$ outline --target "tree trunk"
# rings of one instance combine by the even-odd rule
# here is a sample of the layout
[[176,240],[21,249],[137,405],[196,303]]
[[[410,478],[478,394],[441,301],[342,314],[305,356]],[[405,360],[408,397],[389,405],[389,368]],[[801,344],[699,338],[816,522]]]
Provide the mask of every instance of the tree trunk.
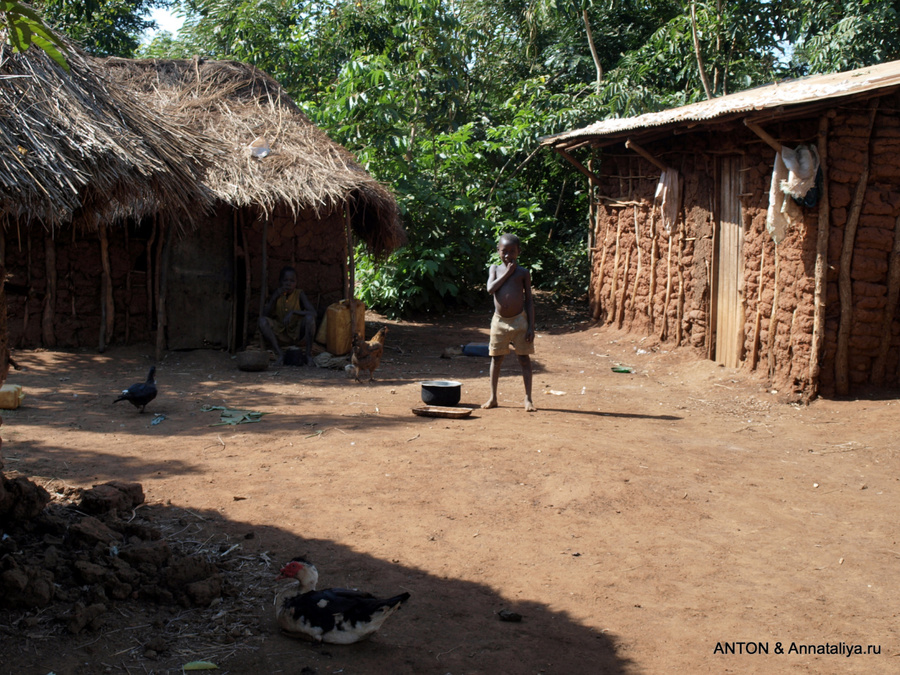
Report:
[[690,8],[691,12],[691,21],[693,41],[695,56],[697,61],[699,74],[707,97],[710,100],[713,96],[710,87],[704,63],[702,58],[697,28],[696,15],[696,3],[692,0]]
[[588,15],[587,10],[583,8],[582,16],[585,27],[587,38],[593,61],[595,66],[596,76],[595,90],[599,96],[601,87],[603,76],[603,71],[593,37]]

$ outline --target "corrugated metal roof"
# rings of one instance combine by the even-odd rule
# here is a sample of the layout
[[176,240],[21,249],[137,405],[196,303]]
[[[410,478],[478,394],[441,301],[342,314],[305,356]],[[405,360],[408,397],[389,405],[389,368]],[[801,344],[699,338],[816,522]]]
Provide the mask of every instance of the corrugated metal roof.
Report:
[[573,142],[591,137],[604,137],[635,130],[713,120],[724,116],[816,102],[854,95],[883,88],[900,85],[900,60],[845,72],[819,75],[778,83],[655,113],[648,113],[634,117],[603,120],[580,129],[568,131],[543,139],[542,145],[569,145]]

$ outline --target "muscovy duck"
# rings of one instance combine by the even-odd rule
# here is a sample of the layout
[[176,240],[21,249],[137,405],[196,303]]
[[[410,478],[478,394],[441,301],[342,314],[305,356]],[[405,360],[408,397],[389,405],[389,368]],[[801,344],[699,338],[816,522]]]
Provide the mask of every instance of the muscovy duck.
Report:
[[356,590],[336,588],[317,591],[318,573],[314,565],[301,558],[296,558],[281,569],[278,580],[292,580],[291,584],[278,593],[275,600],[277,621],[283,630],[293,636],[317,642],[337,644],[350,644],[366,639],[379,630],[386,619],[398,610],[410,597],[409,592],[385,599],[379,599],[370,594]]
[[113,403],[126,400],[133,404],[135,407],[140,408],[139,412],[143,413],[146,405],[156,398],[157,394],[157,389],[155,381],[155,365],[149,369],[147,378],[145,382],[133,384],[122,392],[121,394]]

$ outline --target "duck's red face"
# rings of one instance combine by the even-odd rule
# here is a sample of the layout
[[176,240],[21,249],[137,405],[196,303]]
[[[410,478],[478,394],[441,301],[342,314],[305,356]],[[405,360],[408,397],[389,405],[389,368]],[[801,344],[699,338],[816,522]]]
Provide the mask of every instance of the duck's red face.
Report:
[[281,568],[279,576],[275,579],[279,580],[291,578],[296,578],[304,568],[303,564],[299,562],[293,561]]

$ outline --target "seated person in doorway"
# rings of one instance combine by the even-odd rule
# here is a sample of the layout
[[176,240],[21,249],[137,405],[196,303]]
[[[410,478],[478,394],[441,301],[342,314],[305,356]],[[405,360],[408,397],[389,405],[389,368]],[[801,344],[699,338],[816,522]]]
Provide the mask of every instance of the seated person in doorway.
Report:
[[281,346],[298,346],[301,340],[305,341],[306,365],[312,365],[312,348],[315,332],[316,311],[302,290],[297,288],[297,274],[293,267],[284,267],[279,276],[279,287],[269,299],[259,320],[260,331],[266,342],[273,348],[277,355],[276,367],[284,364],[284,352]]

